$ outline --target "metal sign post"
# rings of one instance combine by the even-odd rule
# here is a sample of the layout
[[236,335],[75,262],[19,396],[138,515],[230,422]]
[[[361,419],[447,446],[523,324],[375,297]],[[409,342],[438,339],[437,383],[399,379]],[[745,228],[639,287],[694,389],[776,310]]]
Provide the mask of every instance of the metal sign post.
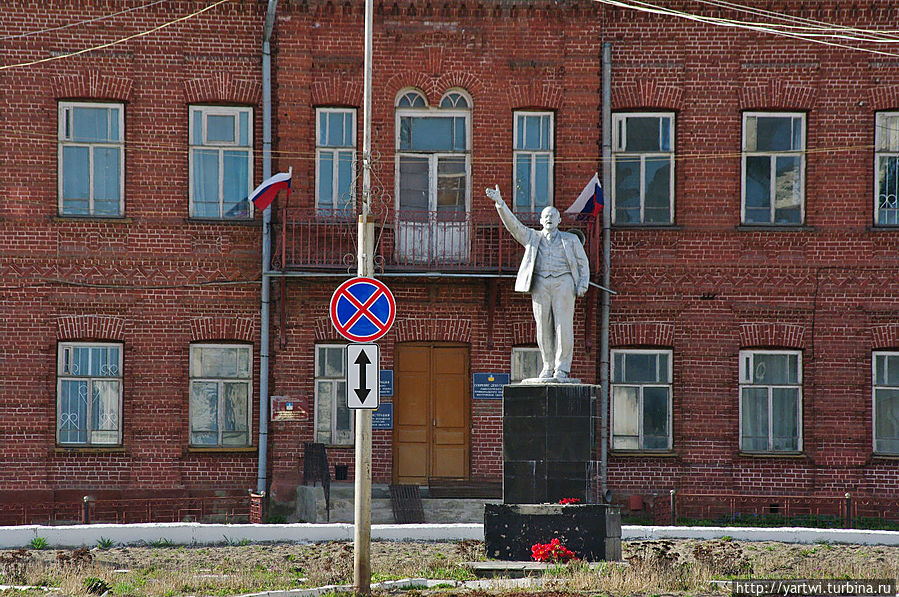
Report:
[[[360,409],[356,411],[354,517],[354,586],[356,595],[370,595],[371,569],[370,551],[371,537],[371,510],[372,410]],[[358,228],[358,276],[369,277],[374,274],[374,226],[371,216],[371,148],[373,0],[365,0],[364,49],[363,130],[361,211]]]

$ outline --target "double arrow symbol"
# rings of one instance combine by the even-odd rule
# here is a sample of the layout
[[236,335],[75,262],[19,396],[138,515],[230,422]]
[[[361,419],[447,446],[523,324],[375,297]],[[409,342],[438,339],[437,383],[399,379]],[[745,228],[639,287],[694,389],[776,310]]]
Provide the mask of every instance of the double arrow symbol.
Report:
[[367,366],[371,363],[365,351],[361,351],[356,359],[354,364],[359,365],[359,384],[361,386],[353,390],[363,405],[371,391],[371,389],[367,387],[366,378],[366,372]]

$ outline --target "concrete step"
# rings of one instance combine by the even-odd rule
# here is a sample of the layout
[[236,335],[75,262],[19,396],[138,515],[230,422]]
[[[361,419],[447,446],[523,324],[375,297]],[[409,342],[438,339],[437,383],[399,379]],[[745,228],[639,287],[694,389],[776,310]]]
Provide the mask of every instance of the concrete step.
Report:
[[[352,483],[335,483],[330,486],[330,513],[326,508],[323,489],[319,486],[302,486],[298,489],[297,504],[297,518],[307,522],[341,522],[352,523],[354,519],[354,488]],[[484,503],[501,503],[501,500],[494,500],[479,498],[436,498],[422,497],[422,504],[426,523],[483,523]],[[391,524],[395,522],[389,495],[389,491],[386,485],[373,486],[371,507],[373,524]]]

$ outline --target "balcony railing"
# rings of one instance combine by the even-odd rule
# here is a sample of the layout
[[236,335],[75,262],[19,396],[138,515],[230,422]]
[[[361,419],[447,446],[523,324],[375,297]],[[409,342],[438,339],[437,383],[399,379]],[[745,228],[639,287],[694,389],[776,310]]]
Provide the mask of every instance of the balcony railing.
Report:
[[[385,272],[440,272],[514,274],[517,270],[524,250],[503,227],[496,212],[491,209],[484,212],[390,211],[375,222],[376,269]],[[357,215],[355,211],[327,211],[311,209],[290,209],[275,226],[277,236],[273,260],[273,270],[300,272],[342,272],[353,273],[356,269]],[[584,238],[594,280],[599,273],[600,243],[591,221],[563,215],[561,230],[576,231]],[[535,214],[522,222],[535,228],[541,227]]]

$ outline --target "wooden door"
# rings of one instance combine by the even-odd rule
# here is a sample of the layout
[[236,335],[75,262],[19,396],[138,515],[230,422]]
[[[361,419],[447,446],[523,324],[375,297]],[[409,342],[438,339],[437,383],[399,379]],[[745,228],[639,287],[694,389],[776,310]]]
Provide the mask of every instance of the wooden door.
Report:
[[413,343],[396,345],[393,452],[393,476],[396,483],[427,483],[428,479],[436,478],[468,480],[469,474],[470,395],[468,347],[458,345]]

